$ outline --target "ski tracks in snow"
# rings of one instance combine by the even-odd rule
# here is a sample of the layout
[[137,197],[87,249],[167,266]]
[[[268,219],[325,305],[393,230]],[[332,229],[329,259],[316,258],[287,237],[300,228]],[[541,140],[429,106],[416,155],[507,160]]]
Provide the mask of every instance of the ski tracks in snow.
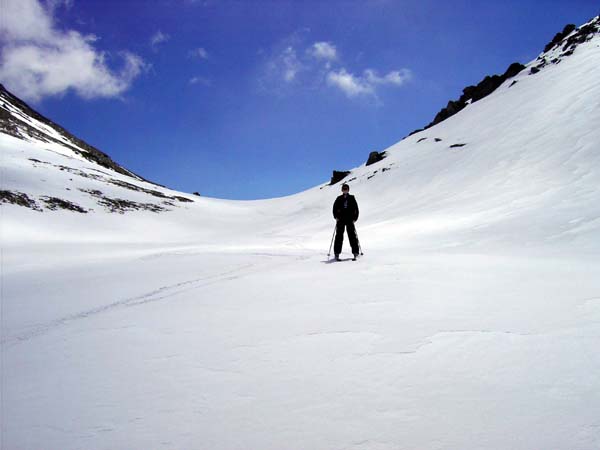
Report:
[[[35,325],[26,331],[10,336],[3,337],[1,344],[11,346],[43,335],[57,328],[65,326],[77,321],[89,318],[118,309],[139,306],[173,297],[182,293],[202,288],[223,282],[237,279],[255,272],[260,262],[236,264],[234,267],[214,274],[165,285],[139,295],[122,299],[59,318],[46,323]],[[296,255],[287,255],[260,253],[253,253],[248,256],[263,256],[270,257],[293,256],[294,260],[305,259]]]
[[220,273],[163,286],[148,292],[135,296],[113,302],[70,315],[36,326],[26,332],[4,339],[1,344],[13,344],[31,339],[44,334],[56,328],[64,326],[78,320],[84,319],[119,308],[138,306],[148,303],[162,300],[193,289],[197,289],[223,281],[235,279],[242,275],[239,274],[249,268],[254,267],[254,264],[245,264],[233,269]]

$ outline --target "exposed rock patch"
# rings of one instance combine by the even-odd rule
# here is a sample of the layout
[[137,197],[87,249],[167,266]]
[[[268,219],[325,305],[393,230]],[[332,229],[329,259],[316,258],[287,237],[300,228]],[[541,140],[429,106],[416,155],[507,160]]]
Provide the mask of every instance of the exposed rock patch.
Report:
[[193,204],[194,200],[190,199],[189,198],[175,195],[176,196],[169,197],[177,200],[179,200],[178,201],[186,203],[186,202],[190,203],[191,201]]
[[55,210],[62,209],[76,212],[81,213],[87,213],[88,211],[76,204],[67,200],[62,199],[55,197],[44,196],[40,199],[46,204],[46,208],[50,210]]
[[330,185],[333,185],[337,183],[347,177],[351,172],[349,171],[338,171],[334,170],[330,181]]
[[80,191],[85,192],[96,198],[99,204],[105,208],[108,212],[123,214],[128,211],[142,210],[146,210],[158,213],[162,211],[167,211],[167,208],[151,203],[146,203],[136,202],[124,199],[107,197],[100,190],[92,190],[80,189]]
[[575,33],[567,39],[565,44],[562,50],[565,51],[569,50],[573,50],[580,44],[586,42],[592,38],[594,34],[600,32],[600,17],[597,17],[595,20],[579,28],[576,33]]
[[114,179],[109,179],[108,182],[117,186],[134,191],[141,192],[163,199],[176,200],[183,202],[194,202],[194,200],[185,197],[179,196],[169,196],[159,191],[154,190],[145,188],[125,181]]
[[168,198],[168,196],[158,191],[144,188],[125,181],[119,180],[113,178],[106,181],[112,184],[127,189],[134,191],[141,192],[160,198]]
[[75,175],[85,178],[97,180],[102,182],[106,182],[126,189],[147,194],[159,198],[167,200],[175,200],[186,203],[194,202],[194,200],[181,196],[176,195],[172,196],[167,195],[159,191],[142,187],[126,181],[106,177],[103,175],[109,175],[111,174],[95,169],[89,169],[100,173],[101,174],[92,173],[88,173],[82,170],[62,165],[58,165],[32,158],[28,159],[35,164],[46,164],[57,168],[61,171],[66,171]]
[[551,41],[546,45],[544,49],[544,53],[548,52],[562,41],[577,28],[575,24],[567,24],[561,32],[557,33]]
[[468,86],[463,89],[463,93],[459,99],[455,101],[449,101],[446,107],[439,111],[432,122],[426,126],[421,130],[415,130],[412,134],[429,128],[441,122],[454,115],[463,109],[469,104],[473,103],[491,94],[501,85],[507,80],[514,77],[526,67],[519,63],[515,62],[508,67],[504,74],[498,75],[487,76],[475,86]]
[[26,194],[18,191],[0,190],[0,203],[7,203],[25,207],[38,211],[42,211],[42,210],[33,199],[32,199]]
[[365,166],[368,166],[374,164],[384,159],[387,155],[385,151],[383,152],[374,151],[369,154],[369,156]]
[[530,75],[534,75],[538,73],[547,66],[551,64],[559,64],[563,58],[567,57],[573,54],[576,49],[579,45],[592,39],[593,35],[600,32],[600,17],[597,17],[589,23],[579,28],[572,24],[566,25],[562,32],[556,34],[550,43],[548,43],[544,49],[544,54],[537,58],[537,64],[530,69]]
[[163,211],[167,211],[167,209],[161,206],[155,204],[149,203],[144,203],[136,202],[124,199],[105,197],[98,201],[98,203],[106,208],[110,212],[116,213],[123,214],[128,211],[145,210],[157,213]]

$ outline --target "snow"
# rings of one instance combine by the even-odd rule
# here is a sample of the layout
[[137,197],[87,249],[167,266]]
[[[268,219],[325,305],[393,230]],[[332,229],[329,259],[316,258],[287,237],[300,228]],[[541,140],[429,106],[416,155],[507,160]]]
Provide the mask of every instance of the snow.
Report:
[[[2,205],[2,448],[112,449],[116,448],[295,449],[523,449],[542,448],[584,450],[600,448],[600,230],[600,129],[599,37],[580,45],[573,55],[530,76],[527,69],[490,95],[436,126],[405,139],[387,150],[389,156],[379,163],[354,169],[349,180],[362,212],[357,226],[365,257],[331,264],[326,255],[333,229],[331,206],[340,186],[318,186],[290,197],[246,202],[197,197],[154,186],[48,149],[48,144],[22,141],[1,134],[2,189],[19,190],[37,199],[45,194],[67,199],[91,211],[85,214]],[[107,213],[84,189],[100,189],[106,195],[159,205],[164,200],[108,183],[113,178],[160,192],[190,198],[194,203],[177,203],[164,212]],[[95,180],[56,168],[61,165],[104,176]]]

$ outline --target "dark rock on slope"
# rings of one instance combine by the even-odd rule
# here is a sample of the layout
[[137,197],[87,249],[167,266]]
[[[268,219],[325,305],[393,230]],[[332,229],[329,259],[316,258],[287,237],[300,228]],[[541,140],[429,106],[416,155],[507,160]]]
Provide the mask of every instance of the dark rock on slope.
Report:
[[592,38],[592,35],[600,32],[600,16],[593,21],[579,28],[576,33],[575,33],[567,39],[563,47],[563,51],[567,51],[574,50],[579,44],[583,43]]
[[454,115],[463,109],[469,104],[477,101],[489,95],[493,92],[508,79],[513,77],[523,70],[525,66],[519,63],[513,63],[508,68],[503,75],[497,75],[487,76],[475,86],[468,86],[463,89],[463,93],[458,100],[448,102],[447,106],[438,112],[433,121],[422,129],[413,131],[411,135],[429,128],[441,122]]
[[552,64],[559,64],[563,58],[567,57],[573,54],[578,46],[583,43],[592,38],[594,34],[600,32],[600,16],[583,26],[577,29],[574,25],[567,25],[562,32],[557,34],[550,43],[546,45],[544,54],[540,55],[537,59],[537,64],[530,68],[530,75],[534,75],[538,73],[546,67]]
[[87,213],[87,210],[76,204],[70,201],[62,199],[55,197],[47,196],[42,197],[42,201],[46,204],[46,208],[53,211],[61,209],[82,213]]
[[387,155],[385,151],[384,152],[372,151],[374,152],[370,152],[366,165],[367,166],[374,164],[384,159]]
[[330,181],[330,185],[333,185],[337,183],[348,176],[351,172],[349,171],[338,171],[334,170]]
[[552,40],[546,45],[544,49],[544,53],[550,51],[553,47],[557,45],[577,28],[575,24],[567,24],[561,32],[557,33]]
[[4,190],[0,190],[0,203],[4,203],[13,204],[20,206],[26,207],[34,210],[41,211],[41,208],[37,204],[34,199],[30,198],[27,194],[17,191]]

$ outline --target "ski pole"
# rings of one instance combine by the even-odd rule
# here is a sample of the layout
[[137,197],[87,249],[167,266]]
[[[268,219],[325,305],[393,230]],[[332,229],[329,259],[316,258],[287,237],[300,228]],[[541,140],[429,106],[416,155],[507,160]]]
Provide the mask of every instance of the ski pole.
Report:
[[334,229],[331,242],[330,245],[329,251],[327,255],[329,257],[331,253],[331,249],[333,244],[333,242],[336,232],[337,226],[337,222],[336,225],[335,224]]
[[365,254],[362,252],[362,248],[360,242],[356,228],[356,226],[354,226],[354,230],[356,238],[358,243],[360,254],[361,256]]

